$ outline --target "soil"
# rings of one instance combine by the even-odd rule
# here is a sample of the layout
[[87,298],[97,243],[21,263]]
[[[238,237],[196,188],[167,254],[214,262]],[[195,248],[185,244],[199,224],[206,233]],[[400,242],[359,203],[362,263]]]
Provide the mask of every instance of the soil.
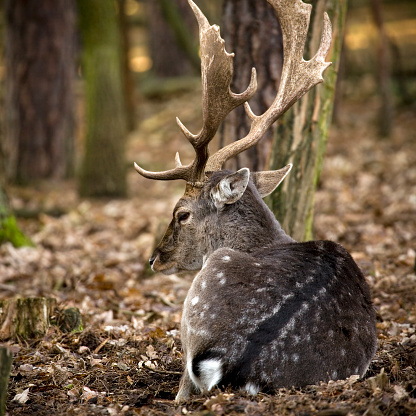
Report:
[[[0,300],[15,297],[41,296],[56,298],[58,306],[47,334],[38,340],[11,339],[6,342],[14,356],[9,386],[7,409],[9,415],[263,415],[368,415],[416,415],[416,277],[415,272],[416,220],[416,119],[410,110],[402,109],[397,112],[393,136],[388,139],[377,138],[375,122],[377,100],[343,103],[338,124],[332,127],[323,171],[316,196],[315,238],[335,240],[348,249],[362,269],[370,286],[377,315],[379,349],[363,379],[354,377],[299,389],[281,389],[275,395],[259,394],[254,397],[239,391],[215,390],[179,405],[172,400],[177,392],[182,367],[179,328],[182,304],[193,275],[160,275],[149,271],[147,260],[168,222],[175,202],[183,191],[183,183],[152,182],[142,178],[131,169],[129,174],[130,196],[127,200],[78,200],[74,183],[60,184],[42,183],[36,189],[9,189],[14,209],[19,213],[19,223],[37,245],[33,248],[16,249],[7,244],[0,247]],[[174,125],[174,117],[178,114],[191,131],[197,131],[200,122],[198,93],[182,93],[166,102],[153,101],[143,105],[140,129],[131,134],[127,156],[155,169],[166,169],[173,165],[175,151],[179,149],[186,164],[193,153]],[[68,327],[58,325],[69,308],[78,308],[82,317],[82,329],[66,332]]]

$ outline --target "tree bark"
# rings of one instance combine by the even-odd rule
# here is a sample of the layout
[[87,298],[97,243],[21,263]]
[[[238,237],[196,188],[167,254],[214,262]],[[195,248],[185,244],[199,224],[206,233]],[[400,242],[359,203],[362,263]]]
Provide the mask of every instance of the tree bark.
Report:
[[195,18],[187,0],[146,0],[149,35],[149,45],[152,62],[152,70],[153,74],[159,77],[176,77],[190,74],[193,70],[193,66],[198,72],[200,67],[200,62],[197,52],[194,33],[197,33],[197,26]]
[[[223,20],[222,25],[227,52],[235,52],[234,65],[234,76],[231,86],[233,92],[243,92],[249,83],[252,67],[256,68],[257,73],[258,87],[257,93],[249,102],[254,113],[260,115],[268,109],[274,100],[280,80],[283,58],[282,36],[280,26],[273,8],[266,1],[250,0],[225,0],[223,6]],[[274,125],[265,135],[258,145],[240,154],[227,163],[227,167],[235,170],[246,166],[252,170],[264,170],[267,164],[269,152],[276,128]],[[220,147],[246,136],[249,130],[250,122],[245,113],[244,108],[240,106],[231,113],[222,125],[220,137]]]
[[19,298],[15,299],[8,299],[0,302],[0,340],[6,340],[18,336],[27,339],[41,337],[46,334],[50,324],[50,318],[56,305],[56,299],[52,298]]
[[393,123],[393,105],[391,81],[391,55],[390,51],[391,47],[391,43],[384,24],[382,13],[382,5],[380,0],[371,0],[371,8],[374,20],[379,34],[377,48],[377,73],[379,92],[381,97],[378,123],[379,125],[379,133],[381,137],[389,137],[391,134]]
[[19,229],[12,211],[11,211],[6,193],[0,181],[0,245],[6,242],[12,243],[15,247],[28,246],[34,245],[29,239]]
[[123,92],[125,103],[127,125],[128,133],[134,130],[136,126],[136,111],[137,103],[135,93],[136,89],[132,72],[129,65],[130,35],[129,31],[130,27],[125,11],[126,7],[126,0],[118,0],[119,8],[119,19],[121,39],[122,47],[121,47],[123,79]]
[[6,411],[6,404],[8,385],[9,377],[11,368],[12,360],[12,354],[5,346],[0,346],[0,416],[4,416]]
[[62,179],[73,173],[74,145],[73,133],[74,125],[73,83],[75,75],[75,5],[73,1],[61,0],[42,0],[29,2],[25,0],[6,0],[4,5],[6,18],[5,45],[6,78],[5,105],[5,130],[1,144],[4,160],[6,177],[13,182],[26,183],[37,179],[48,178]]
[[323,11],[328,12],[333,28],[333,35],[332,46],[327,61],[334,63],[326,71],[324,75],[324,83],[314,88],[290,109],[279,122],[276,137],[274,141],[269,168],[274,169],[280,168],[290,162],[294,165],[291,172],[276,192],[269,197],[267,201],[284,229],[294,238],[298,240],[307,240],[312,238],[314,195],[321,171],[332,114],[335,88],[347,6],[347,0],[318,0],[315,4],[312,12],[309,42],[306,49],[310,57],[317,51],[319,43]]
[[121,44],[118,19],[116,13],[115,2],[111,0],[78,0],[79,16],[83,45],[83,68],[86,90],[85,96],[86,104],[86,135],[84,155],[79,180],[79,192],[81,196],[88,197],[122,197],[126,195],[126,180],[125,149],[126,123],[123,91],[122,70],[120,51]]

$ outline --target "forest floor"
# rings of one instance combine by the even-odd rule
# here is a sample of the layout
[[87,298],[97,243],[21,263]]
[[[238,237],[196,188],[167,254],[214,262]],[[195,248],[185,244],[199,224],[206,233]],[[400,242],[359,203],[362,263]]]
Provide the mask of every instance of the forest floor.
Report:
[[[83,331],[65,333],[53,324],[43,339],[31,340],[16,339],[6,342],[14,356],[9,386],[7,407],[9,415],[233,415],[416,415],[416,286],[415,263],[416,237],[416,118],[411,110],[398,110],[392,139],[377,138],[375,126],[376,100],[343,104],[338,124],[332,127],[323,172],[316,197],[315,238],[338,241],[350,251],[367,278],[377,312],[379,349],[363,379],[354,377],[299,389],[281,389],[274,395],[260,394],[254,397],[237,391],[212,391],[178,406],[173,400],[177,391],[182,367],[179,328],[182,305],[192,279],[191,275],[166,276],[152,273],[147,266],[147,260],[170,219],[173,206],[183,190],[183,184],[147,181],[129,169],[130,198],[123,200],[94,201],[77,199],[74,184],[40,184],[38,189],[11,189],[12,205],[20,215],[19,222],[37,245],[33,248],[16,249],[9,245],[0,246],[0,300],[14,297],[43,296],[57,299],[56,321],[70,307],[80,308],[83,321]],[[175,150],[180,149],[185,163],[193,154],[173,122],[176,115],[194,132],[200,124],[199,97],[194,94],[184,93],[164,103],[153,101],[142,107],[141,129],[130,136],[128,158],[155,169],[172,167]]]

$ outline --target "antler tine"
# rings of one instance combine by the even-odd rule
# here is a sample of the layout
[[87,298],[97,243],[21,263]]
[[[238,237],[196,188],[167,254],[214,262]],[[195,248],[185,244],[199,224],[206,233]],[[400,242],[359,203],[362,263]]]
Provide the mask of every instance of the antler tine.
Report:
[[309,23],[312,6],[304,3],[300,0],[267,0],[275,10],[281,26],[283,38],[283,52],[284,58],[281,79],[278,93],[271,107],[262,116],[256,116],[251,110],[247,102],[245,105],[246,112],[252,122],[249,133],[243,138],[221,149],[211,156],[207,162],[206,171],[213,171],[220,170],[224,162],[243,151],[253,146],[259,141],[266,131],[281,115],[314,86],[323,81],[322,73],[331,63],[324,61],[329,50],[332,37],[331,25],[327,13],[324,14],[323,29],[320,46],[315,56],[309,61],[303,60],[303,55]]
[[188,1],[198,21],[201,53],[201,63],[203,114],[203,126],[199,134],[192,134],[177,118],[177,123],[185,136],[195,149],[196,157],[191,164],[184,166],[177,163],[175,168],[164,172],[149,172],[135,164],[135,168],[141,175],[151,179],[169,180],[176,179],[184,179],[195,186],[203,180],[205,167],[208,160],[208,145],[215,135],[220,124],[231,111],[251,98],[257,89],[256,72],[253,67],[250,83],[246,90],[240,94],[233,93],[230,89],[233,73],[233,60],[234,54],[227,53],[224,47],[224,42],[219,33],[219,27],[215,25],[211,26],[206,18],[192,0]]

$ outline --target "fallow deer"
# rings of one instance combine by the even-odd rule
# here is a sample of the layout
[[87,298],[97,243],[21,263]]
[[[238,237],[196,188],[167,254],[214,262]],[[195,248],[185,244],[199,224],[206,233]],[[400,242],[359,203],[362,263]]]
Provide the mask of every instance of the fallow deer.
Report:
[[[321,43],[315,56],[307,62],[302,57],[312,7],[299,0],[267,0],[275,9],[282,29],[284,61],[278,93],[271,107],[261,116],[254,115],[247,102],[256,91],[256,72],[253,68],[250,84],[244,93],[238,94],[231,92],[230,85],[233,73],[233,54],[226,53],[218,26],[212,26],[192,0],[188,0],[199,22],[203,95],[203,127],[197,135],[193,134],[177,119],[178,125],[195,150],[196,156],[190,165],[183,166],[176,154],[176,168],[162,172],[149,172],[135,164],[136,170],[146,178],[162,180],[182,179],[186,181],[185,193],[175,206],[172,221],[150,260],[153,270],[169,274],[183,271],[200,270],[193,281],[184,304],[181,328],[184,363],[184,370],[176,400],[186,400],[192,392],[207,392],[217,385],[241,388],[252,394],[282,387],[299,386],[364,374],[376,350],[376,335],[375,316],[367,284],[360,270],[348,252],[338,244],[327,241],[296,242],[285,233],[262,199],[273,191],[290,171],[291,164],[277,171],[251,172],[246,168],[233,172],[222,170],[224,162],[257,143],[268,128],[295,102],[314,86],[323,81],[322,74],[330,63],[324,62],[331,43],[331,27],[328,15],[324,13]],[[243,102],[252,126],[247,136],[221,149],[209,157],[208,146],[226,115]]]

